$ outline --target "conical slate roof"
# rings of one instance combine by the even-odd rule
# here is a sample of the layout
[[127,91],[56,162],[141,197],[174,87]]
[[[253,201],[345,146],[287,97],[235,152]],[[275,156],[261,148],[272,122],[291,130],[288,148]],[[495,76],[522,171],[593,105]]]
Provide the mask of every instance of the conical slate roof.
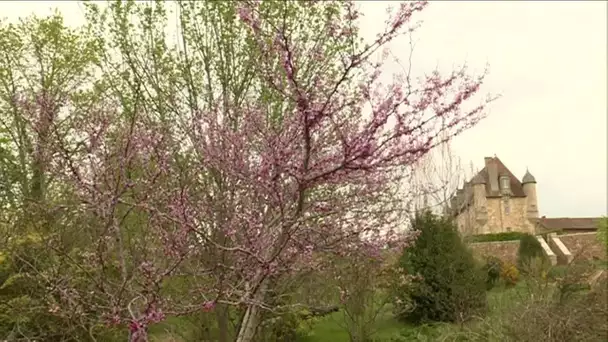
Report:
[[527,170],[523,178],[522,179],[522,184],[532,183],[536,183],[535,177]]

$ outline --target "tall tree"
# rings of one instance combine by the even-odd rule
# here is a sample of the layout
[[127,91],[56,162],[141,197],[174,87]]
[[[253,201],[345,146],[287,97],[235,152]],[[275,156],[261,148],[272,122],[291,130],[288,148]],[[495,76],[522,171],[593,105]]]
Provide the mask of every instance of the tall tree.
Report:
[[[90,286],[83,288],[65,280],[58,289],[58,301],[65,310],[86,307],[92,322],[102,314],[107,323],[129,325],[131,341],[146,340],[147,325],[173,315],[230,306],[242,309],[236,341],[252,341],[264,312],[288,310],[304,302],[285,307],[272,300],[282,279],[301,272],[329,266],[323,254],[373,253],[397,238],[394,190],[403,172],[438,144],[478,122],[488,98],[473,106],[467,104],[478,91],[485,75],[470,78],[463,67],[444,77],[435,71],[417,82],[402,76],[387,84],[381,83],[382,63],[371,62],[377,51],[409,28],[411,17],[426,6],[426,2],[404,3],[373,42],[362,45],[357,34],[357,19],[360,15],[353,2],[225,2],[203,1],[180,2],[176,12],[181,33],[177,47],[170,47],[163,28],[169,16],[162,2],[138,4],[134,1],[112,1],[106,9],[88,6],[88,29],[96,34],[95,46],[104,48],[98,64],[102,76],[94,81],[93,91],[78,106],[64,107],[70,118],[87,117],[86,124],[71,120],[68,134],[52,134],[53,167],[50,172],[74,194],[70,224],[86,222],[87,243],[80,244],[77,261],[87,266]],[[39,102],[20,101],[21,108],[39,108]],[[176,283],[186,284],[169,295],[165,290]]]
[[[103,66],[107,81],[121,98],[128,98],[128,103],[133,103],[136,95],[139,108],[149,109],[144,116],[151,114],[156,117],[150,120],[170,123],[164,126],[180,144],[179,150],[182,182],[198,189],[197,198],[203,196],[213,207],[212,217],[202,222],[215,241],[224,244],[227,238],[220,228],[235,209],[230,207],[229,181],[221,170],[213,167],[196,169],[196,176],[186,169],[204,157],[195,145],[198,138],[191,127],[195,115],[201,111],[220,110],[234,132],[243,125],[241,115],[228,109],[253,101],[264,107],[269,124],[279,129],[284,114],[293,110],[295,103],[286,97],[276,85],[268,82],[271,74],[273,81],[286,84],[288,80],[279,55],[274,51],[263,51],[256,36],[238,16],[238,2],[184,1],[177,4],[160,2],[146,3],[111,1],[105,9],[95,5],[88,5],[89,26],[102,40],[106,53]],[[322,73],[329,78],[336,78],[340,59],[343,54],[350,54],[359,43],[356,35],[322,36],[318,34],[329,22],[340,19],[343,5],[337,1],[322,2],[313,6],[303,1],[264,1],[259,4],[258,13],[266,30],[283,30],[290,33],[304,47],[320,49],[326,52],[324,63],[319,63],[314,55],[301,56],[302,80],[309,83],[312,75]],[[231,258],[225,250],[211,250],[199,256],[201,262],[207,269],[218,263],[232,264]],[[228,339],[225,304],[218,303],[217,308],[221,342]],[[176,25],[179,34],[174,47],[165,32],[165,26]],[[222,286],[226,286],[226,274],[222,268],[213,270]],[[264,70],[260,69],[260,60],[265,60]],[[171,10],[175,16],[175,23],[171,23]]]
[[[3,204],[18,208],[25,199],[36,202],[42,201],[51,181],[47,176],[49,163],[51,159],[48,146],[53,125],[67,125],[61,111],[62,107],[69,106],[71,102],[78,101],[78,96],[91,81],[91,74],[98,58],[97,50],[93,40],[77,31],[64,26],[62,17],[57,13],[50,17],[43,19],[29,17],[21,20],[18,24],[0,23],[0,52],[2,59],[0,70],[0,133],[4,141],[3,154],[0,166],[3,174],[14,179],[17,186],[4,188]],[[59,128],[56,133],[64,133]],[[35,106],[27,106],[30,102]]]

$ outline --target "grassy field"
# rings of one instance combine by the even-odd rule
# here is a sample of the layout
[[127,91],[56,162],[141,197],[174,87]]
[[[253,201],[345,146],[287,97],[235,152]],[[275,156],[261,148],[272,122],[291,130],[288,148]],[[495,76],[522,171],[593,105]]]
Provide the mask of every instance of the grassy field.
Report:
[[[297,342],[330,342],[349,341],[349,337],[344,324],[344,312],[337,312],[323,318],[313,326],[313,330],[310,336],[301,339]],[[378,322],[375,327],[376,333],[374,337],[382,341],[390,341],[390,338],[398,333],[404,327],[403,323],[396,321],[392,314],[391,309],[388,305],[380,314],[378,318]]]
[[[469,332],[474,324],[482,324],[479,320],[470,322],[466,325],[462,326],[454,324],[440,324],[413,326],[397,321],[392,314],[392,309],[389,304],[379,316],[375,329],[374,340],[379,341],[434,341],[440,337],[458,340],[458,336],[464,331]],[[337,312],[319,320],[313,327],[312,333],[307,338],[302,338],[297,342],[349,342],[349,337],[344,325],[344,313]],[[487,318],[493,317],[497,318],[506,311],[525,300],[528,290],[525,284],[521,283],[513,288],[498,287],[489,292],[488,297],[489,310]]]

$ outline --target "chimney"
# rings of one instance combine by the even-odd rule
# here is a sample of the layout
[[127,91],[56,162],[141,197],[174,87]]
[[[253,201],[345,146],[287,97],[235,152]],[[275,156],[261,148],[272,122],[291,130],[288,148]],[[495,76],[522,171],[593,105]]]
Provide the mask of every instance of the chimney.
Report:
[[498,176],[498,169],[497,164],[495,159],[491,157],[486,157],[484,158],[485,162],[485,166],[488,173],[488,176],[490,184],[490,193],[494,193],[499,191]]

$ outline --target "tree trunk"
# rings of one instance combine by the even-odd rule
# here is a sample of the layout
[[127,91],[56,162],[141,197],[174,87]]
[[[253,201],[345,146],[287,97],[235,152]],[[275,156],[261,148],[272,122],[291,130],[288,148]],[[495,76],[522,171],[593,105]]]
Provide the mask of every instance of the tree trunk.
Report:
[[237,336],[236,342],[252,342],[255,336],[257,326],[259,321],[260,315],[259,308],[254,305],[249,305],[246,311]]
[[216,307],[216,317],[219,331],[218,342],[228,342],[229,340],[228,329],[229,331],[229,309],[227,305],[221,304]]
[[260,319],[261,314],[259,306],[256,304],[263,302],[265,295],[266,290],[268,286],[268,278],[262,280],[261,284],[255,292],[252,297],[254,303],[249,305],[248,306],[241,322],[237,337],[235,342],[253,342],[255,335]]

